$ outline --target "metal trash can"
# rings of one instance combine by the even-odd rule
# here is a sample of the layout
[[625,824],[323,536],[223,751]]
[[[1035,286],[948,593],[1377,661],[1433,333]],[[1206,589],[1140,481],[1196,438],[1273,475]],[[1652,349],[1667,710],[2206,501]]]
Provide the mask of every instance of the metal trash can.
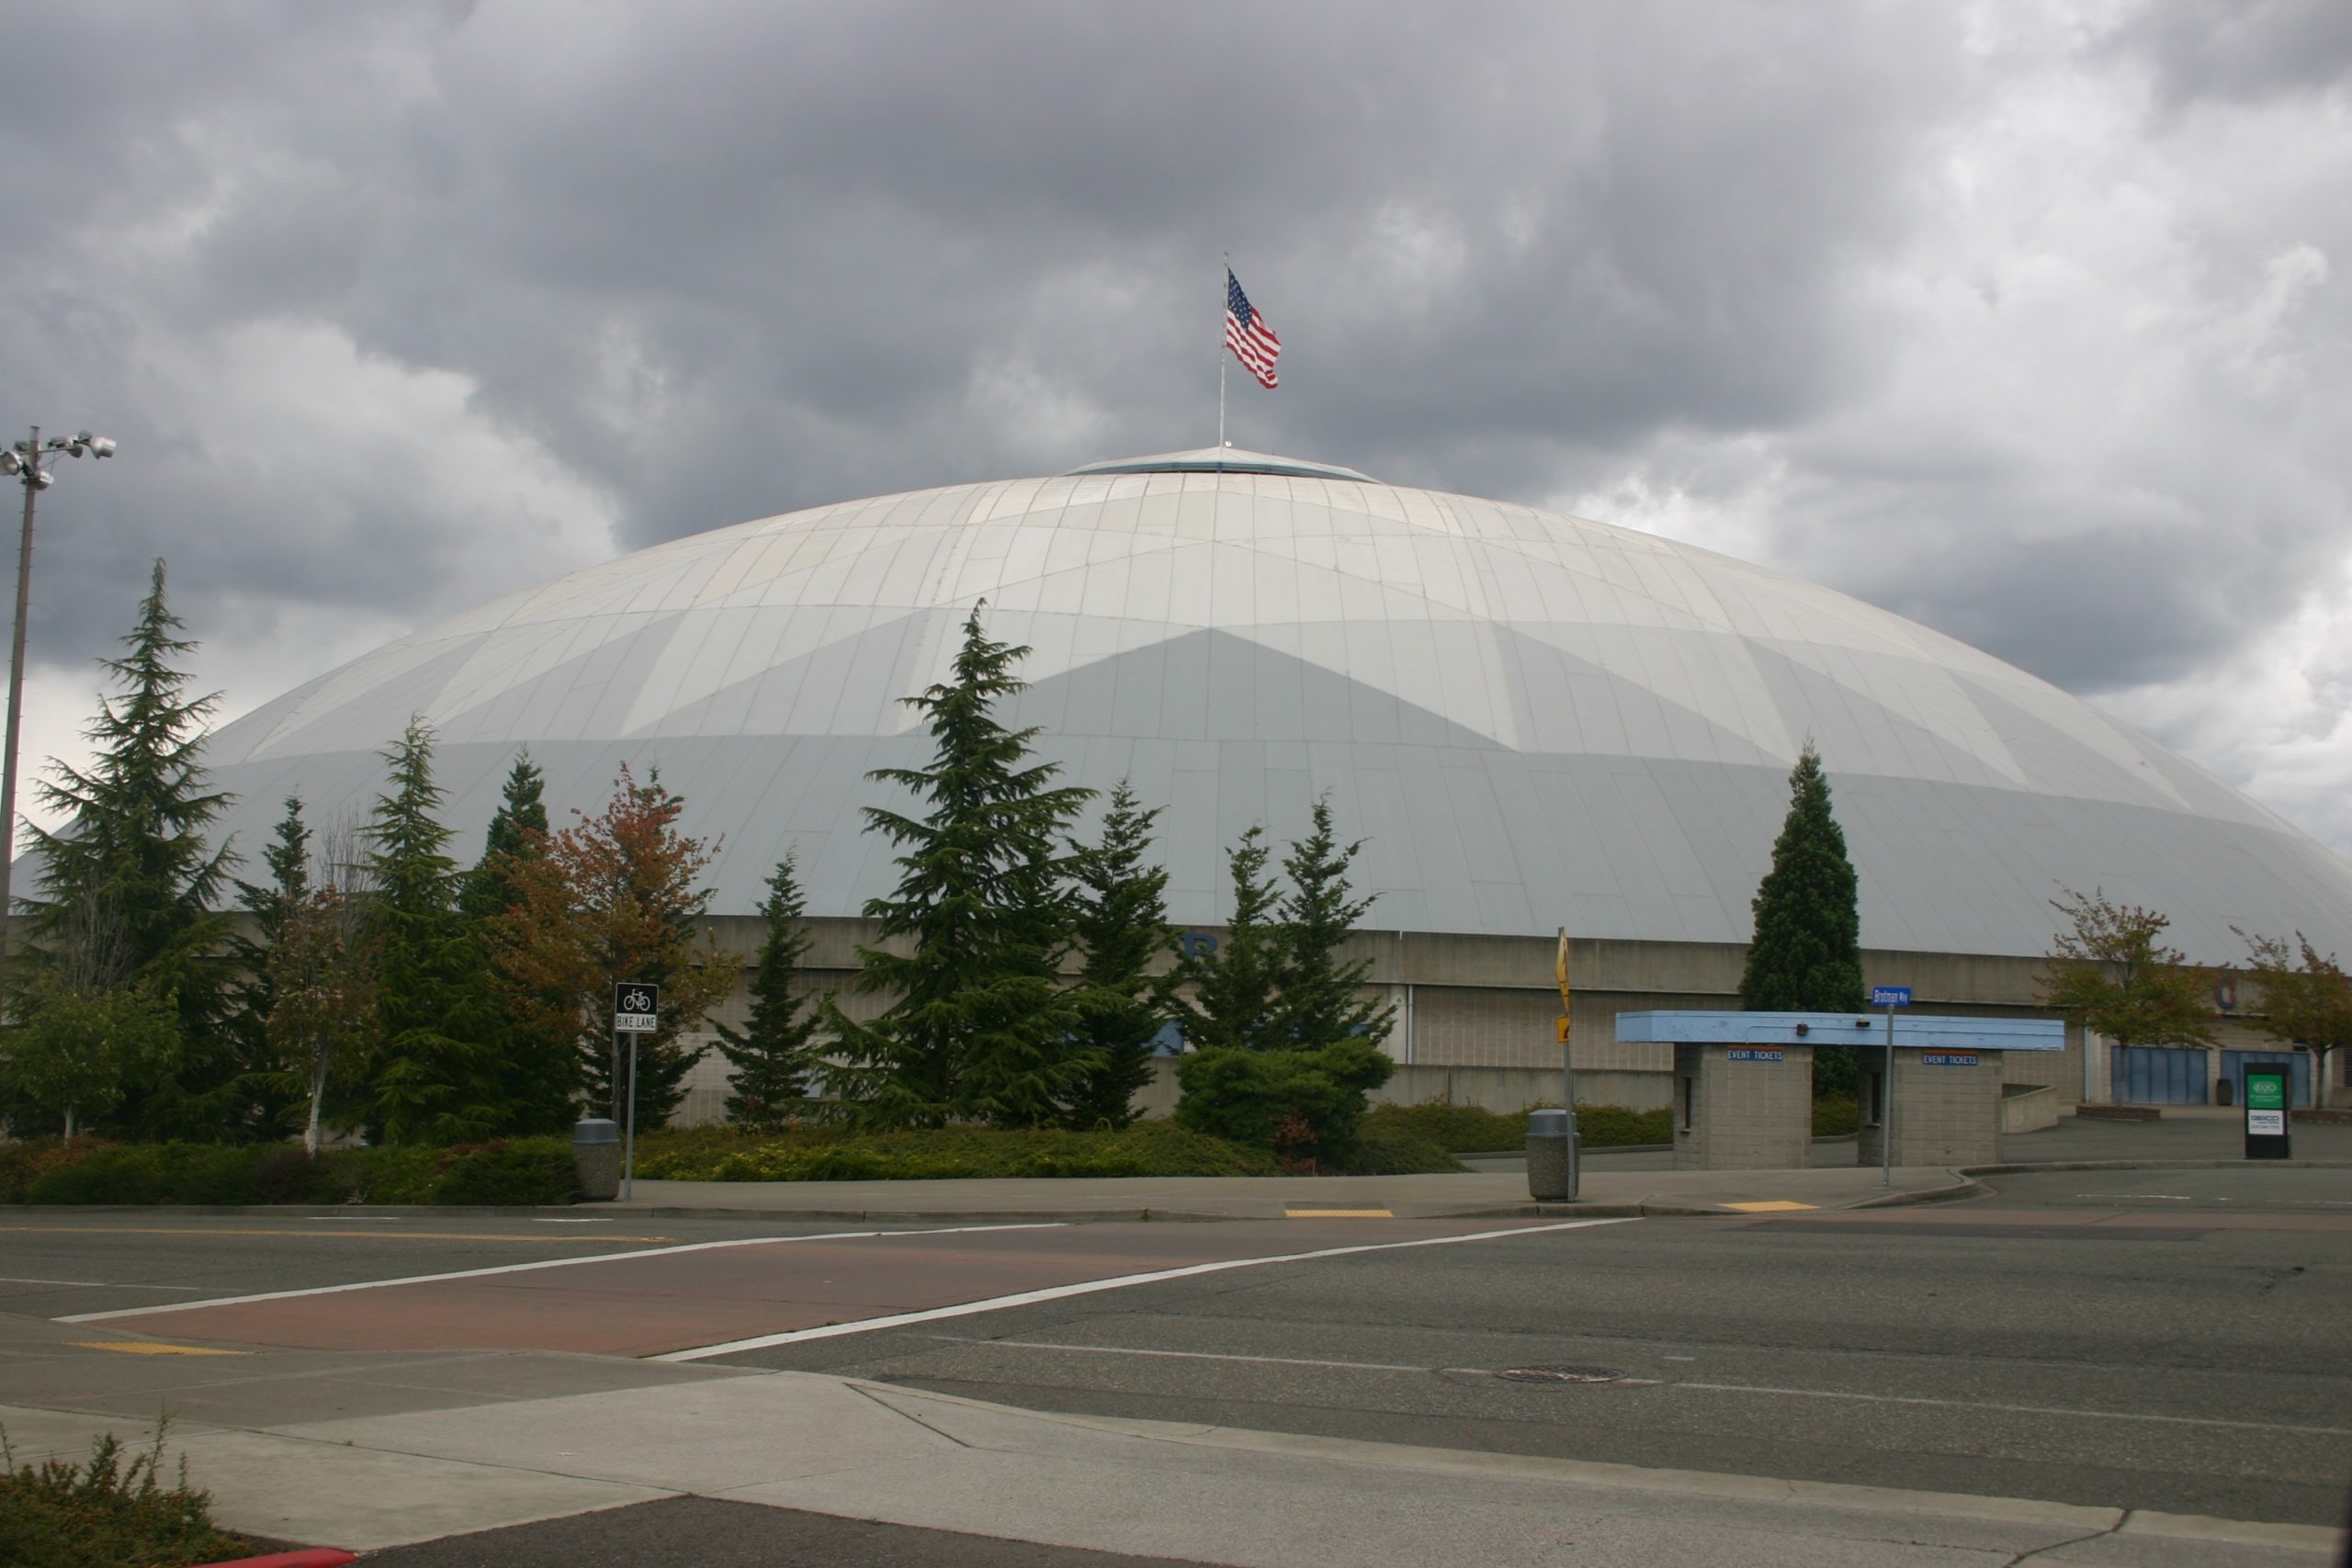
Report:
[[574,1168],[583,1201],[611,1201],[618,1196],[622,1172],[622,1150],[617,1124],[609,1119],[589,1118],[576,1122],[573,1140]]
[[2222,1108],[2233,1107],[2235,1086],[2228,1077],[2220,1077],[2215,1079],[2213,1087],[2215,1106]]
[[1530,1112],[1526,1140],[1526,1164],[1531,1198],[1537,1201],[1564,1201],[1576,1198],[1571,1145],[1574,1132],[1566,1111],[1560,1110],[1536,1110]]

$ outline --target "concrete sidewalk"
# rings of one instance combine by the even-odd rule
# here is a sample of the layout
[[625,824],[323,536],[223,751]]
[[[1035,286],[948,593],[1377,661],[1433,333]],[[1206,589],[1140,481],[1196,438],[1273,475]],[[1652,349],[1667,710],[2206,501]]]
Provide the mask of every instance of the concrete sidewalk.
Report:
[[630,1201],[582,1206],[606,1212],[854,1219],[925,1218],[1224,1220],[1280,1218],[1302,1211],[1382,1211],[1399,1218],[1564,1217],[1724,1213],[1754,1202],[1834,1210],[1973,1189],[1964,1178],[1945,1168],[1898,1168],[1886,1186],[1878,1168],[1836,1168],[1775,1171],[1685,1171],[1612,1168],[1600,1158],[1587,1163],[1577,1203],[1534,1203],[1522,1173],[1498,1172],[1383,1177],[1183,1178],[736,1182],[638,1180]]
[[[1727,1568],[1929,1568],[2036,1562],[2322,1568],[2337,1533],[2319,1527],[2234,1522],[2109,1508],[1419,1448],[1152,1421],[1041,1414],[853,1379],[768,1372],[684,1385],[254,1429],[186,1427],[174,1438],[226,1527],[263,1536],[367,1550],[690,1495],[1027,1541],[1261,1568],[1482,1568],[1572,1560],[1593,1568],[1701,1562]],[[0,1408],[19,1459],[82,1451],[99,1417]]]

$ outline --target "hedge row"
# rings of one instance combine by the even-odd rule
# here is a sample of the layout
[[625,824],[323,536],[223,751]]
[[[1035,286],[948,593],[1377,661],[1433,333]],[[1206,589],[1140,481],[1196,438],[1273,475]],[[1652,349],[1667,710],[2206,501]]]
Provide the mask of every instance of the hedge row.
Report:
[[537,1137],[444,1148],[396,1147],[327,1151],[314,1161],[300,1149],[283,1145],[239,1146],[179,1144],[118,1145],[84,1137],[68,1145],[47,1138],[0,1144],[0,1202],[62,1204],[382,1204],[561,1205],[578,1197],[571,1145],[560,1137]]
[[859,1134],[824,1127],[766,1136],[714,1128],[651,1134],[640,1140],[637,1173],[648,1179],[745,1181],[1065,1177],[1250,1176],[1277,1174],[1272,1156],[1154,1120],[1117,1132],[957,1128]]
[[[750,1181],[1086,1177],[1251,1177],[1282,1173],[1274,1155],[1153,1119],[1117,1132],[958,1128],[861,1134],[822,1125],[773,1135],[711,1128],[657,1133],[640,1139],[637,1173],[649,1179]],[[1449,1154],[1427,1139],[1405,1134],[1373,1134],[1369,1132],[1347,1167],[1351,1174],[1403,1174],[1461,1169]]]
[[[1367,1134],[1417,1136],[1453,1153],[1496,1152],[1523,1148],[1529,1112],[1499,1113],[1471,1106],[1432,1101],[1416,1105],[1380,1105],[1368,1112],[1364,1124]],[[1670,1143],[1671,1139],[1670,1111],[1665,1109],[1644,1111],[1615,1105],[1579,1104],[1577,1111],[1579,1145],[1589,1148]]]

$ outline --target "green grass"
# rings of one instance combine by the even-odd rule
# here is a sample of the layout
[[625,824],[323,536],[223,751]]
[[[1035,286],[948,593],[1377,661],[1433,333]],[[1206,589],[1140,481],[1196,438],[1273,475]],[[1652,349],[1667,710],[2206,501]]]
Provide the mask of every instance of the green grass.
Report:
[[89,1459],[80,1463],[56,1459],[18,1466],[0,1431],[0,1562],[14,1568],[175,1568],[254,1554],[257,1544],[219,1530],[209,1517],[210,1495],[189,1485],[185,1458],[171,1486],[161,1478],[164,1429],[160,1422],[153,1448],[130,1455],[111,1434],[96,1439]]

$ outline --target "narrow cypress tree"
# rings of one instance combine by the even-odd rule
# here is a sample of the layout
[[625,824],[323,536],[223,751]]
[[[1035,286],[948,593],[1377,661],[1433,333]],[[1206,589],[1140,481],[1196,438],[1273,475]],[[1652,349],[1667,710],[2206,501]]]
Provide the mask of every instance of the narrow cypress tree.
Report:
[[1363,841],[1338,845],[1328,794],[1316,800],[1309,838],[1293,843],[1283,864],[1293,889],[1280,909],[1281,979],[1272,1034],[1292,1048],[1314,1049],[1359,1037],[1377,1045],[1394,1021],[1394,1006],[1361,994],[1372,964],[1363,958],[1343,965],[1337,961],[1337,948],[1372,906],[1374,898],[1352,899],[1347,871]]
[[718,1025],[718,1049],[735,1070],[725,1109],[731,1123],[756,1131],[779,1131],[811,1104],[812,1075],[820,1063],[815,1042],[819,1018],[797,976],[811,941],[804,925],[805,900],[797,882],[795,858],[789,852],[767,879],[768,894],[759,910],[766,927],[749,983],[750,1009],[744,1030]]
[[1093,1067],[1094,1054],[1082,1044],[1082,996],[1062,987],[1057,971],[1069,942],[1069,916],[1060,892],[1069,866],[1057,851],[1057,837],[1093,792],[1053,784],[1058,767],[1029,760],[1035,729],[1008,730],[995,716],[995,705],[1025,688],[1012,671],[1028,650],[988,638],[977,606],[966,623],[951,678],[906,701],[925,716],[935,750],[929,767],[879,769],[868,776],[906,788],[928,809],[922,818],[868,807],[868,828],[899,846],[900,878],[892,895],[866,904],[885,938],[910,939],[911,952],[862,947],[858,990],[893,998],[871,1022],[852,1021],[829,998],[822,1016],[841,1058],[827,1075],[859,1120],[873,1126],[938,1126],[957,1119],[1030,1126],[1058,1121],[1062,1101]]
[[[1790,776],[1791,805],[1766,874],[1753,901],[1755,927],[1739,988],[1743,1006],[1753,1011],[1853,1011],[1865,1006],[1859,941],[1858,880],[1847,853],[1845,838],[1832,813],[1830,792],[1817,752],[1808,739]],[[1815,1093],[1850,1092],[1857,1074],[1851,1050],[1815,1053]]]
[[378,957],[379,1040],[363,1071],[369,1132],[376,1142],[454,1142],[489,1135],[506,1116],[493,1045],[496,1030],[482,942],[458,909],[458,871],[445,851],[452,834],[435,817],[444,795],[432,779],[433,730],[420,716],[383,756],[390,765],[390,792],[379,797],[367,831]]
[[1074,1086],[1065,1104],[1065,1121],[1077,1128],[1122,1128],[1134,1122],[1133,1096],[1151,1082],[1155,1043],[1168,1015],[1163,985],[1149,973],[1153,960],[1170,945],[1164,899],[1166,870],[1144,863],[1159,808],[1141,810],[1127,780],[1123,777],[1110,796],[1098,843],[1088,849],[1072,844],[1076,886],[1072,903],[1074,937],[1085,954],[1080,984],[1086,1038],[1101,1055],[1101,1063]]
[[46,808],[66,819],[57,833],[32,826],[39,897],[25,900],[37,945],[72,941],[80,909],[104,908],[120,936],[127,983],[174,999],[182,1035],[164,1075],[128,1093],[118,1119],[141,1135],[209,1141],[235,1135],[248,1124],[242,1065],[224,1027],[228,921],[217,907],[228,886],[231,847],[209,848],[205,832],[232,798],[209,788],[200,756],[216,695],[189,695],[190,675],[175,664],[196,647],[166,606],[164,563],[158,559],[122,656],[101,661],[121,691],[103,699],[87,733],[97,755],[87,773],[57,761],[39,786]]
[[1279,895],[1264,871],[1270,853],[1261,827],[1252,826],[1227,853],[1234,905],[1225,935],[1214,949],[1187,952],[1173,976],[1182,991],[1175,999],[1188,1048],[1286,1049],[1292,1042],[1275,1030],[1283,953],[1276,917]]
[[464,879],[458,908],[492,956],[493,990],[499,1001],[494,1048],[505,1114],[502,1131],[523,1134],[561,1132],[572,1124],[585,1087],[573,1028],[548,1029],[542,1021],[560,1010],[566,998],[553,993],[523,998],[511,994],[516,982],[497,964],[491,926],[522,900],[518,881],[524,868],[546,854],[549,821],[544,800],[545,776],[526,750],[519,751],[503,788],[501,804],[487,828],[483,854]]

